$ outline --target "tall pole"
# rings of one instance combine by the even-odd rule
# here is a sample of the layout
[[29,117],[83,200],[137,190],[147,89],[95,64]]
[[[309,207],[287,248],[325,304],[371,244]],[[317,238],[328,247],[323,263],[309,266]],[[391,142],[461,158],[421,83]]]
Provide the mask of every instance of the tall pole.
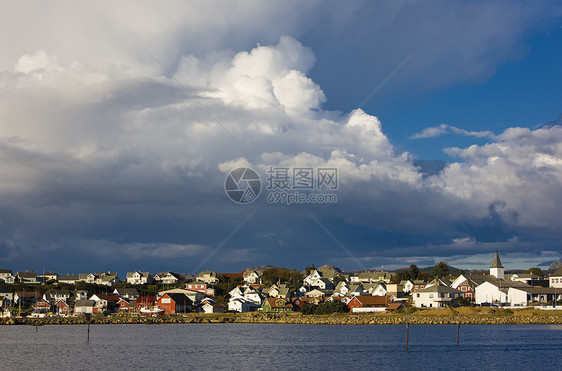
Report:
[[457,345],[461,344],[460,343],[460,312],[458,312],[458,316],[457,331]]
[[408,316],[408,312],[406,307],[406,349],[408,352],[409,348],[409,329]]

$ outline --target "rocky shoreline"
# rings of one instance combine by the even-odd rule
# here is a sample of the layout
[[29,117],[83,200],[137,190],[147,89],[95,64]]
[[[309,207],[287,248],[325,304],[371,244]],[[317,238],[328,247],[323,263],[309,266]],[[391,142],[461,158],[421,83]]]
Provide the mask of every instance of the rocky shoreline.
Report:
[[[93,316],[89,319],[85,317],[50,317],[37,319],[33,318],[0,318],[0,325],[54,325],[93,324],[170,324],[233,323],[307,324],[336,325],[404,325],[406,321],[406,312],[394,313],[342,314],[324,315],[303,315],[299,313],[268,313],[254,312],[250,313],[198,314],[193,313],[181,315],[158,317],[146,317],[119,315],[115,316]],[[462,308],[458,309],[443,309],[419,310],[407,315],[408,324],[429,325],[468,324],[562,324],[562,310],[552,310],[548,311],[529,309],[518,309],[514,310],[490,308]]]

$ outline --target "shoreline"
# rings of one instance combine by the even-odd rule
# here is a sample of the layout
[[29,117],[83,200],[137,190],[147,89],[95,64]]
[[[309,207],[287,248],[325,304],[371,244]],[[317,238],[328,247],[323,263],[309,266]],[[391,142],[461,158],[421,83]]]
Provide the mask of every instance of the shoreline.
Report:
[[[89,319],[85,317],[8,318],[0,318],[0,325],[31,325],[35,326],[49,325],[98,324],[175,324],[236,323],[302,324],[307,325],[406,325],[406,313],[379,313],[316,315],[303,315],[299,313],[270,313],[252,312],[245,313],[203,314],[192,313],[159,317],[145,317],[124,315],[112,316],[93,316]],[[487,325],[494,324],[562,324],[562,310],[555,310],[545,311],[534,309],[516,309],[512,310],[483,308],[458,308],[457,310],[447,309],[441,309],[419,310],[407,315],[407,323],[414,325],[436,325],[461,324]]]

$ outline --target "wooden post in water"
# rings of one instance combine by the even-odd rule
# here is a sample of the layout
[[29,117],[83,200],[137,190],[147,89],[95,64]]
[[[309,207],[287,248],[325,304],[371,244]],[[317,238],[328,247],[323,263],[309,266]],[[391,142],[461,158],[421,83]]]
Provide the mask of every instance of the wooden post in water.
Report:
[[89,342],[90,338],[90,323],[88,323],[87,330],[87,342]]
[[457,345],[461,344],[460,343],[460,311],[458,314],[457,332]]
[[407,314],[408,314],[407,309],[406,310],[406,349],[408,352],[409,348],[409,326]]
[[37,319],[35,322],[35,326],[36,334],[38,332],[38,328]]

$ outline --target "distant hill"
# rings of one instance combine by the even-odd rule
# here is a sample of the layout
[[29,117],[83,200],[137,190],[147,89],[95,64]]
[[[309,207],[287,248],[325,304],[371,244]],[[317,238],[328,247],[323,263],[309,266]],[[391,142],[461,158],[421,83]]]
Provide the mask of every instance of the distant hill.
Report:
[[553,271],[557,271],[555,270],[562,268],[562,260],[560,260],[555,262],[554,262],[550,265],[549,270]]
[[266,270],[272,268],[279,268],[274,266],[268,265],[262,265],[262,266],[246,268],[241,271],[240,273],[242,273],[246,271],[246,269],[258,271],[264,272]]
[[339,273],[342,273],[342,270],[339,268],[329,264],[327,264],[322,266],[316,269],[319,270],[325,270],[323,269],[333,270]]

